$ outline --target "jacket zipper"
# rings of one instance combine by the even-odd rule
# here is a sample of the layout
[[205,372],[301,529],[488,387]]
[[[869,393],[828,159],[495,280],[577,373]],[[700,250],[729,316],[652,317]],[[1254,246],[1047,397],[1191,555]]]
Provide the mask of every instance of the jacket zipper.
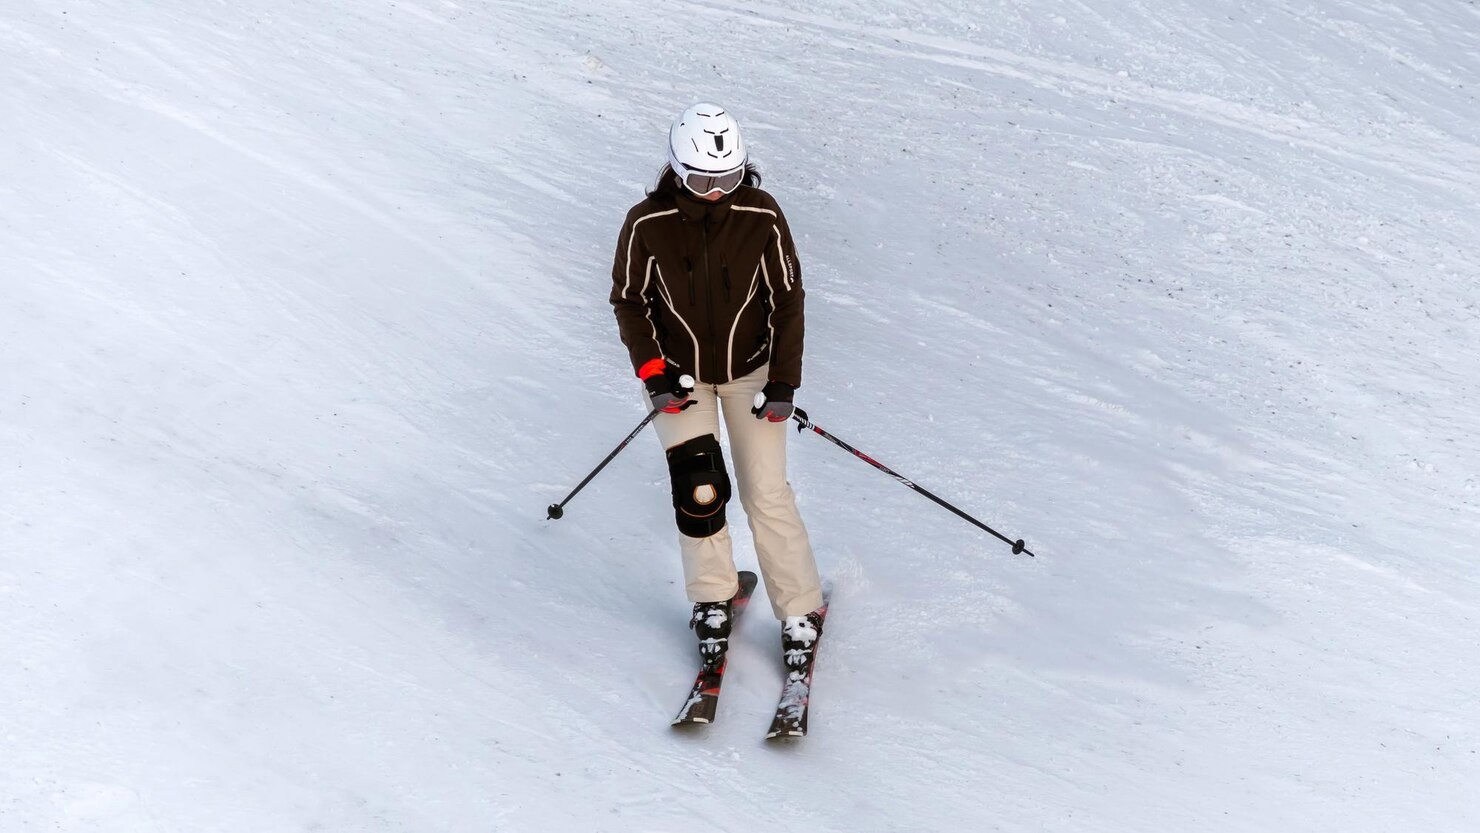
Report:
[[[715,326],[714,296],[710,258],[710,249],[708,233],[709,229],[709,217],[706,212],[702,227],[702,236],[704,255],[704,265],[706,293],[706,306],[709,340],[712,344],[714,340]],[[715,383],[728,382],[729,368],[726,368],[725,378],[710,380]],[[711,358],[715,358],[715,363],[709,364],[710,367],[717,367],[717,355],[712,353]]]

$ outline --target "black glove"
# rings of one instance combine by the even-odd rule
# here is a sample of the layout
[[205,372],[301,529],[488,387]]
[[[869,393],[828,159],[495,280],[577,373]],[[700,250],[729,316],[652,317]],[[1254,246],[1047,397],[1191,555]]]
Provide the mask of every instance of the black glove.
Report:
[[678,413],[695,403],[688,397],[693,388],[694,381],[691,376],[681,373],[677,367],[668,363],[662,371],[645,378],[644,383],[654,407],[665,413]]
[[795,388],[788,384],[776,381],[769,381],[760,392],[756,394],[751,411],[758,419],[765,419],[771,422],[784,422],[791,418],[794,411],[793,401]]

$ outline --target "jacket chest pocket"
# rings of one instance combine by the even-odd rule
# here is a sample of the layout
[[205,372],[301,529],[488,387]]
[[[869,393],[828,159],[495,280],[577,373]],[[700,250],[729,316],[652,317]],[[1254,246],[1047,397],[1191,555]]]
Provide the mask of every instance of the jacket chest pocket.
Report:
[[655,265],[653,280],[656,295],[666,307],[676,313],[681,313],[697,306],[699,301],[699,289],[691,258],[679,256],[658,260]]

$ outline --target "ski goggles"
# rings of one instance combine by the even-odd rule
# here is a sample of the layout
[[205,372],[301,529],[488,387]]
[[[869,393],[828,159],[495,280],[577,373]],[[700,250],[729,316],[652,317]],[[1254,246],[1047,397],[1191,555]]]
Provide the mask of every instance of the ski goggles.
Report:
[[700,196],[704,196],[717,190],[725,194],[733,192],[744,180],[746,171],[743,165],[732,170],[718,173],[689,169],[675,162],[675,170],[687,189]]

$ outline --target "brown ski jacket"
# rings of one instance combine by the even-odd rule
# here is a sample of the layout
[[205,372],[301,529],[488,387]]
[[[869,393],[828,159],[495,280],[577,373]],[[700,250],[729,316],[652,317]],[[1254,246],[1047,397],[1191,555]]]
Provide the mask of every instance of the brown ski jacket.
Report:
[[771,195],[757,187],[744,186],[712,204],[684,194],[646,198],[628,212],[616,247],[611,298],[623,343],[627,346],[634,372],[655,359],[665,359],[703,383],[722,384],[752,372],[769,363],[768,379],[800,387],[804,328],[804,293],[793,241],[783,213]]

